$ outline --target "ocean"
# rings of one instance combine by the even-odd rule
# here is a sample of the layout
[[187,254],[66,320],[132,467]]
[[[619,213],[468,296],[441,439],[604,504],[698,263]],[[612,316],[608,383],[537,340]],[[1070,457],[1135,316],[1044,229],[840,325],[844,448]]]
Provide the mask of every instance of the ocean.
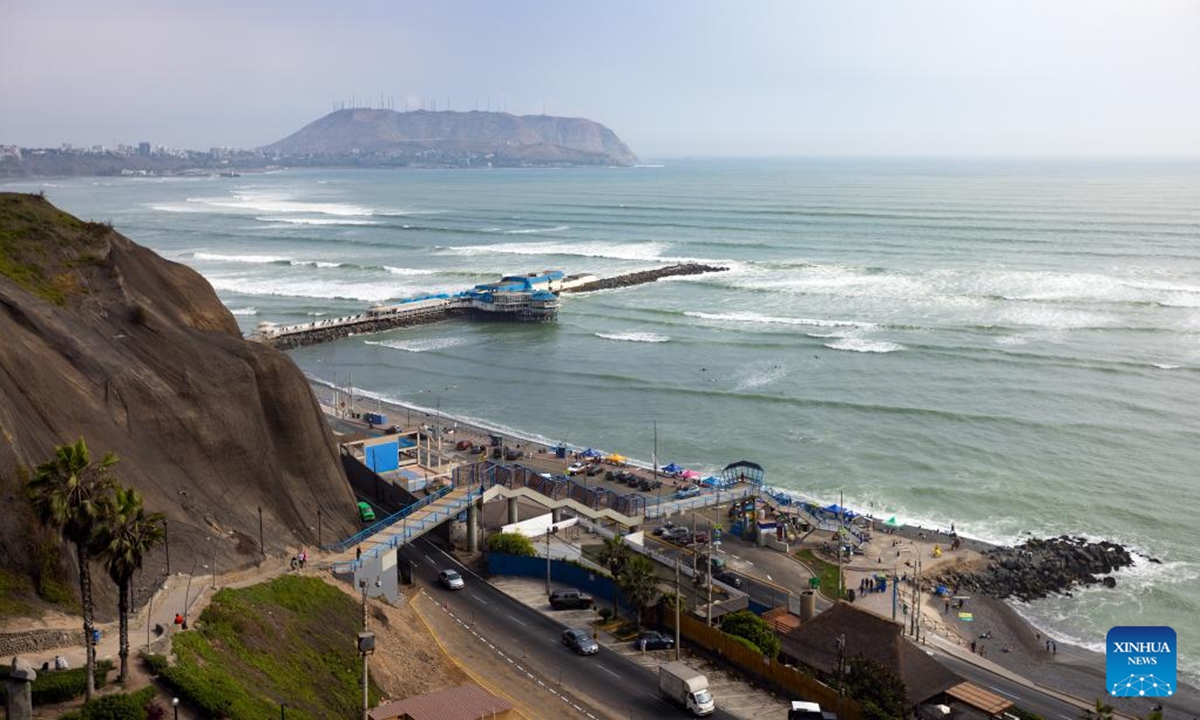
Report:
[[353,313],[372,303],[424,293],[456,290],[506,274],[545,269],[611,275],[686,260],[726,265],[730,271],[564,298],[557,324],[505,325],[452,321],[299,349],[290,355],[313,378],[553,441],[602,448],[649,461],[657,424],[658,458],[709,473],[742,458],[764,465],[769,483],[874,514],[1003,543],[1060,533],[1115,540],[1156,559],[1117,574],[1117,585],[1017,606],[1020,613],[1056,637],[1102,651],[1109,626],[1171,624],[1179,633],[1181,669],[1200,679],[1200,547],[1194,527],[1200,516],[1200,162],[863,160],[680,160],[633,168],[283,171],[229,178],[80,178],[5,184],[4,189],[43,189],[54,203],[89,220],[108,220],[130,238],[203,273],[248,333],[261,321],[294,322]]

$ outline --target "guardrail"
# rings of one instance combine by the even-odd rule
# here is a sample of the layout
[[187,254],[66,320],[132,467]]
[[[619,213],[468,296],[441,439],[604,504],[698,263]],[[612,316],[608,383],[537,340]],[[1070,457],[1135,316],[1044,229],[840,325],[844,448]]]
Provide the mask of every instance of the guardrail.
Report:
[[736,490],[723,490],[719,492],[703,494],[690,498],[678,500],[665,500],[646,507],[645,514],[645,519],[659,518],[717,504],[723,500],[732,501],[743,499],[755,493],[756,489],[744,487]]

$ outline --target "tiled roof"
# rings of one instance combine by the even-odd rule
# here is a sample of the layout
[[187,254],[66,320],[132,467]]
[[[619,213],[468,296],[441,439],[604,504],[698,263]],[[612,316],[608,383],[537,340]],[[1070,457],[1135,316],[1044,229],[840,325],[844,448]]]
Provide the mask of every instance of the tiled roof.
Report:
[[370,720],[391,720],[406,716],[414,720],[477,720],[512,709],[512,704],[493,695],[477,685],[466,685],[433,692],[382,705],[368,712]]

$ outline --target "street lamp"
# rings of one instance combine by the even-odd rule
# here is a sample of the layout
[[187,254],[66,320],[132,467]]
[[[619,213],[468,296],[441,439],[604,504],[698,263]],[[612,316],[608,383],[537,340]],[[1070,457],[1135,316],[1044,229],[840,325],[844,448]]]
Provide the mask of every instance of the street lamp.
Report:
[[545,588],[547,596],[549,596],[551,592],[551,565],[550,544],[553,525],[547,527],[546,532],[546,581]]
[[163,520],[165,554],[166,556],[166,571],[168,578],[171,574],[170,567],[169,542],[169,525],[168,521],[165,517]]
[[[368,694],[369,682],[368,657],[375,651],[375,638],[373,633],[367,630],[368,615],[367,610],[367,580],[364,578],[359,580],[359,584],[362,591],[363,615],[363,631],[358,634],[357,648],[363,660],[362,688],[363,692],[362,719],[368,720],[369,700]],[[380,580],[376,578],[376,587],[382,586]]]
[[172,704],[174,711],[174,719],[178,720],[179,713],[178,712],[178,708],[180,701],[178,697],[174,697],[172,700]]

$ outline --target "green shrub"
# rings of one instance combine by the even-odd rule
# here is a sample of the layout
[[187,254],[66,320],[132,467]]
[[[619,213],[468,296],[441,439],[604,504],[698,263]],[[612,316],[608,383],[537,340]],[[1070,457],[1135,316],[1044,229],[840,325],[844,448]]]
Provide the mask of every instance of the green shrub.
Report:
[[778,655],[782,643],[771,627],[759,616],[749,611],[744,610],[726,614],[721,621],[721,630],[728,634],[746,639],[764,655],[773,659]]
[[[31,692],[33,705],[55,704],[68,701],[84,695],[86,690],[86,669],[82,667],[61,671],[44,671],[38,670],[36,679],[32,685]],[[96,687],[100,688],[105,684],[108,674],[113,670],[113,662],[106,660],[96,661],[95,676]],[[6,679],[11,671],[11,666],[0,666],[0,680]],[[6,696],[3,684],[0,684],[0,700]]]
[[148,720],[148,710],[155,696],[154,687],[147,687],[135,693],[120,693],[98,697],[78,710],[60,716],[59,720]]
[[599,614],[603,622],[607,622],[611,619],[613,615],[613,611],[611,607],[603,607],[599,609]]
[[490,552],[520,556],[535,556],[536,552],[529,538],[517,533],[506,533],[502,532],[489,535],[487,542],[487,550]]

